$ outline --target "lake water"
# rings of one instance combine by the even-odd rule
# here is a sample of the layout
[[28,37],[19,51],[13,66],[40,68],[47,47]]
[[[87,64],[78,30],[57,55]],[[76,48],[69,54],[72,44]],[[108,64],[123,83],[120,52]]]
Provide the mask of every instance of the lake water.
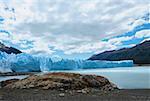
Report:
[[3,81],[11,79],[22,79],[27,77],[27,75],[21,75],[19,76],[7,76],[3,77],[5,76],[0,77],[0,82]]
[[129,67],[131,68],[118,68],[108,69],[104,69],[100,70],[100,69],[91,70],[79,71],[79,73],[88,74],[94,74],[103,76],[107,78],[112,82],[117,85],[120,89],[150,89],[150,66],[149,68],[147,67],[131,67],[133,68]]
[[[148,67],[123,67],[117,68],[101,69],[92,69],[82,70],[66,71],[50,71],[53,72],[69,72],[85,74],[94,74],[103,76],[107,78],[112,82],[117,85],[120,89],[150,89],[150,67],[146,66]],[[21,79],[27,77],[25,76],[10,76],[6,77],[0,77],[0,81],[5,80],[11,79],[13,78],[17,78]]]

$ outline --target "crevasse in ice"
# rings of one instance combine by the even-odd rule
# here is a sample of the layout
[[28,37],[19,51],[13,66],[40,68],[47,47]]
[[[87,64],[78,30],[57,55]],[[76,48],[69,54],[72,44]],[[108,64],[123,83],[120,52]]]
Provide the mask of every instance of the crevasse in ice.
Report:
[[54,70],[68,70],[85,69],[101,68],[105,68],[122,67],[129,67],[133,66],[133,62],[131,61],[98,61],[82,60],[78,60],[60,59],[60,57],[57,61],[57,58],[53,58],[42,56],[33,56],[29,54],[23,53],[17,55],[13,54],[9,54],[2,52],[0,52],[0,72],[35,72],[42,71],[42,72]]

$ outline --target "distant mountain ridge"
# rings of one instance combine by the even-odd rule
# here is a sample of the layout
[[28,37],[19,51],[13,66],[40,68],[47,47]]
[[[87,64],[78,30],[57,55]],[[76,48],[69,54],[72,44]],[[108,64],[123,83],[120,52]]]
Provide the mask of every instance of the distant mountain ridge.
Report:
[[11,54],[12,53],[16,54],[23,53],[21,51],[17,49],[12,47],[8,47],[4,45],[4,44],[0,42],[0,51],[2,52],[6,52],[7,54]]
[[106,51],[99,54],[94,55],[89,58],[88,60],[104,60],[113,61],[128,60],[133,60],[134,64],[150,64],[150,40],[146,41],[135,46],[131,48],[123,48],[118,50]]

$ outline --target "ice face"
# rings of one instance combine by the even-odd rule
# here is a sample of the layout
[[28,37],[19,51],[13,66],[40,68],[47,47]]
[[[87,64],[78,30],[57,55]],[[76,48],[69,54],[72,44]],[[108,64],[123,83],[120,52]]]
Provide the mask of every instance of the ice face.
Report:
[[10,63],[6,62],[8,61],[2,61],[1,59],[0,64],[0,72],[12,72],[11,68],[10,70],[11,66]]
[[107,68],[122,67],[132,67],[133,66],[133,62],[129,60],[125,61],[101,61],[97,60],[93,61],[88,60],[86,61],[87,60],[80,62],[80,68],[83,69],[87,69],[102,68]]
[[0,53],[0,72],[13,72],[11,71],[18,72],[37,72],[41,71],[44,72],[54,70],[68,70],[85,69],[102,68],[122,67],[129,67],[133,66],[133,62],[131,61],[99,61],[81,60],[76,60],[60,59],[53,58],[42,56],[33,56],[29,54],[22,53],[17,55],[13,54],[8,54],[1,52]]
[[10,70],[11,66],[11,65],[7,58],[7,57],[11,56],[3,52],[0,52],[0,72],[12,72],[11,68]]
[[11,61],[11,67],[12,71],[23,72],[28,72],[32,71],[33,72],[40,71],[40,67],[38,66],[40,66],[40,62],[30,55],[22,53],[23,54],[16,55],[15,60],[13,61]]
[[50,58],[46,57],[37,57],[38,61],[39,59],[40,65],[40,70],[44,72],[45,71],[50,71],[50,67],[52,66],[52,60]]
[[0,55],[0,72],[10,72],[10,70],[16,72],[27,72],[40,71],[39,64],[40,66],[39,61],[35,60],[37,59],[28,54],[23,53],[18,55],[13,54],[9,54],[9,55],[5,53],[1,52]]
[[38,59],[40,63],[40,70],[44,72],[44,71],[57,70],[70,70],[77,69],[79,67],[77,62],[73,60],[66,60],[62,59],[58,61],[52,59],[48,57],[38,57]]

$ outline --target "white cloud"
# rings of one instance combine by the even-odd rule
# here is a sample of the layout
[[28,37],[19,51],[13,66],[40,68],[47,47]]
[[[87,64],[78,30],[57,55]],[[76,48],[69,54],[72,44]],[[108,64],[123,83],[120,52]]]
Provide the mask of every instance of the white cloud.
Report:
[[[147,22],[139,18],[143,17],[142,16],[148,12],[148,0],[100,0],[43,0],[22,0],[18,1],[14,0],[7,0],[9,1],[0,2],[0,16],[6,18],[5,22],[1,28],[11,31],[13,34],[8,38],[12,43],[16,44],[23,40],[33,41],[33,47],[25,51],[29,52],[33,52],[37,51],[40,52],[44,51],[45,52],[52,53],[56,50],[61,50],[68,54],[76,53],[91,52],[95,52],[99,50],[115,48],[115,45],[121,44],[120,41],[123,40],[128,40],[133,38],[128,37],[113,39],[106,43],[99,41],[105,37],[114,36],[128,31],[134,27],[142,24]],[[15,9],[15,13],[9,11],[5,11],[4,8],[7,7]],[[26,44],[20,44],[20,47],[26,47]],[[9,18],[11,17],[17,18],[15,21]],[[134,25],[128,25],[133,21]],[[3,39],[8,36],[2,36]],[[49,49],[49,47],[53,47],[53,49]]]
[[127,41],[132,39],[133,38],[135,37],[133,36],[129,36],[131,37],[127,36],[125,37],[113,38],[109,40],[108,39],[108,43],[115,45],[121,45],[123,41]]
[[0,40],[6,39],[4,40],[9,40],[9,35],[4,33],[1,33],[0,31]]
[[138,31],[135,35],[136,38],[140,38],[149,37],[150,39],[150,30],[141,30],[143,31]]
[[146,21],[142,19],[139,19],[135,21],[132,26],[132,29],[136,27],[137,26],[138,26],[142,25],[146,23]]
[[66,54],[79,53],[86,53],[90,52],[99,53],[104,51],[105,50],[111,50],[116,49],[116,46],[114,45],[112,45],[106,42],[94,42],[96,43],[90,42],[92,43],[82,44],[79,46],[78,47],[78,48],[71,49],[65,52]]

